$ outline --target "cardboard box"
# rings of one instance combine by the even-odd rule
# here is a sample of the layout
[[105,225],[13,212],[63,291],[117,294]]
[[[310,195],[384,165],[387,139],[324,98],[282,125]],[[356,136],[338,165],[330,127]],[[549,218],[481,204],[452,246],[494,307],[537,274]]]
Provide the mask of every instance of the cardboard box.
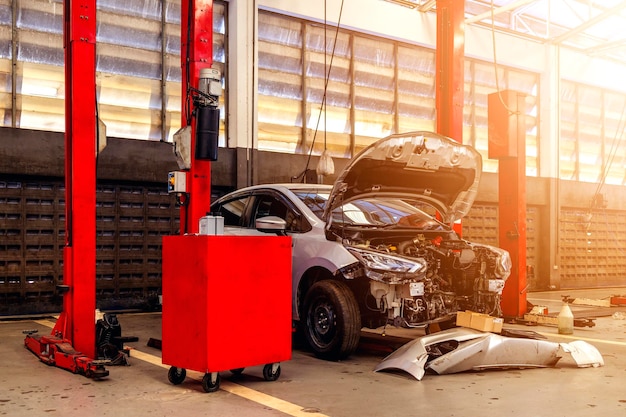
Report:
[[494,316],[493,321],[493,327],[491,331],[492,332],[497,333],[501,333],[503,326],[503,318],[495,318]]
[[490,332],[493,328],[493,318],[488,315],[482,314],[474,314],[471,318],[470,327],[484,332]]
[[456,321],[456,325],[459,326],[466,327],[470,327],[471,321],[471,317],[473,313],[470,311],[458,311],[457,314]]
[[486,332],[500,333],[502,330],[503,322],[502,318],[493,317],[486,314],[478,313],[466,310],[457,312],[457,318],[456,322],[457,326],[467,327]]

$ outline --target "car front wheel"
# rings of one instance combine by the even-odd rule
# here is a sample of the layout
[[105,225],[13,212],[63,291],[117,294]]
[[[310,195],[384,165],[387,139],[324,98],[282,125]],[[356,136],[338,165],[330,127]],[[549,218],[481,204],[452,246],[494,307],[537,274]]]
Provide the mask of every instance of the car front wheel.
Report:
[[331,280],[324,280],[316,283],[307,292],[304,303],[304,332],[308,343],[318,358],[329,360],[340,360],[346,358],[356,350],[359,342],[361,327],[361,321],[358,305],[351,290],[342,282]]

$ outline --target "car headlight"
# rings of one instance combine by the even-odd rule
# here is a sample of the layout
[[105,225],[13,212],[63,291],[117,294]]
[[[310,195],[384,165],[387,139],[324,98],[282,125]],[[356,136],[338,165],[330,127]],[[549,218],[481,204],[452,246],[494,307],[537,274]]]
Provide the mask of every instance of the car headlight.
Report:
[[346,247],[360,262],[364,267],[366,276],[371,279],[389,284],[400,284],[422,278],[427,268],[426,261],[420,258],[412,259],[408,259],[384,253],[353,247]]

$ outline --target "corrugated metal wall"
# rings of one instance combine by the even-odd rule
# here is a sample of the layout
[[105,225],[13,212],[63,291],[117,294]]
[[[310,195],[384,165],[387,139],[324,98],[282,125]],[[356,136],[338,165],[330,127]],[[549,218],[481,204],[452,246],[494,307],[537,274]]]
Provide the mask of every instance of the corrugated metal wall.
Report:
[[[160,243],[162,234],[178,234],[178,210],[172,197],[166,193],[167,172],[178,169],[169,143],[109,138],[107,147],[98,158],[97,227],[97,301],[102,308],[149,308],[160,288]],[[61,300],[55,286],[62,282],[62,250],[64,242],[63,134],[0,128],[0,221],[0,315],[34,312],[60,311]],[[621,187],[609,188],[606,194],[611,196],[606,209],[574,207],[576,202],[586,207],[586,197],[597,188],[592,184],[562,182],[559,187],[562,200],[572,203],[561,208],[554,226],[550,224],[551,206],[547,200],[549,181],[532,178],[529,182],[529,201],[527,209],[527,257],[529,290],[544,290],[555,284],[562,289],[623,285],[626,268],[626,191]],[[497,194],[493,190],[495,177],[486,175],[478,201],[463,222],[464,237],[469,240],[498,246]],[[263,152],[256,152],[255,157],[260,168],[258,183],[289,181],[290,175],[306,163],[305,156]],[[216,195],[236,188],[239,151],[221,148],[219,160],[212,165],[211,183]],[[558,267],[553,269],[551,244],[558,246],[555,262]],[[558,228],[556,241],[551,241],[550,229]],[[336,167],[344,167],[348,160],[336,159]]]
[[[483,204],[477,203],[471,208],[469,215],[462,220],[463,232],[463,238],[474,242],[486,244],[498,247],[498,208],[497,204]],[[540,262],[539,239],[539,233],[536,226],[540,223],[540,212],[536,207],[528,206],[526,212],[526,244],[527,282],[529,291],[540,289],[539,277],[535,272],[538,268]]]
[[611,210],[584,210],[564,207],[561,211],[561,219],[559,223],[559,248],[561,259],[560,275],[562,288],[585,288],[619,286],[626,282],[626,217],[623,212]]
[[62,282],[62,261],[61,252],[64,242],[64,204],[63,185],[61,181],[55,182],[13,177],[0,179],[0,313],[26,313],[58,309],[61,301],[54,286]]
[[[135,184],[110,182],[97,185],[97,251],[96,282],[98,307],[103,309],[154,308],[161,286],[161,239],[163,235],[175,234],[179,232],[178,210],[173,199],[160,184]],[[0,314],[19,314],[58,311],[61,306],[61,298],[55,287],[63,281],[62,250],[64,243],[64,185],[61,179],[0,177]],[[497,246],[498,234],[497,205],[477,204],[463,223],[464,237],[470,240]],[[531,207],[528,212],[527,242],[527,261],[529,266],[535,266],[537,233],[533,225],[537,223],[537,211]],[[531,274],[529,281],[531,290],[535,283]]]
[[[178,233],[178,210],[173,197],[168,194],[164,184],[136,183],[104,183],[97,186],[97,259],[96,272],[97,306],[104,309],[156,308],[161,285],[161,236]],[[7,176],[0,178],[0,314],[21,314],[60,311],[62,298],[55,287],[63,281],[63,262],[62,251],[65,241],[64,184],[62,179]]]

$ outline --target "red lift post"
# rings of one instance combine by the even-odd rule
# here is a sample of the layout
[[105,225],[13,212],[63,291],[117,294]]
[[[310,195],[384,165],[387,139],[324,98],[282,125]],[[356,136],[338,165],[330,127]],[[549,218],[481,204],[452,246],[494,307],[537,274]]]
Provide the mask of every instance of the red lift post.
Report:
[[511,90],[506,90],[501,92],[493,93],[488,96],[488,146],[489,158],[499,159],[498,188],[499,246],[510,253],[512,262],[512,272],[504,287],[501,305],[504,316],[513,318],[523,317],[527,310],[526,241],[526,184],[525,165],[526,161],[525,140],[525,95]]
[[[207,126],[214,135],[219,113],[207,111],[190,98],[192,94],[197,95],[202,70],[210,69],[212,61],[212,0],[183,0],[181,4],[181,60],[183,79],[183,97],[182,126],[191,126],[191,156],[190,167],[186,174],[185,204],[181,206],[181,225],[180,236],[164,236],[163,241],[163,259],[162,362],[171,366],[168,375],[170,382],[178,384],[184,381],[187,369],[205,373],[202,383],[205,391],[212,392],[219,388],[219,372],[225,370],[242,371],[243,367],[265,364],[263,375],[266,380],[276,380],[280,374],[279,362],[291,358],[291,238],[287,236],[232,236],[198,235],[200,218],[206,215],[210,208],[211,197],[210,176],[210,160],[198,156],[198,148],[205,146],[197,132]],[[200,122],[202,117],[213,118],[213,123]],[[196,123],[191,123],[192,116],[196,119]]]
[[51,334],[47,337],[29,333],[25,339],[25,346],[38,356],[43,362],[94,378],[100,378],[108,375],[101,361],[96,360],[95,321],[96,209],[96,169],[95,165],[97,125],[95,67],[96,23],[96,0],[64,0],[65,87],[65,108],[66,112],[65,137],[65,238],[63,274],[64,282],[58,289],[64,293],[63,310]]
[[[509,251],[513,264],[512,274],[509,278],[503,292],[501,307],[505,316],[520,317],[526,312],[526,216],[525,161],[524,96],[514,92],[502,92],[503,101],[497,94],[489,96],[489,158],[499,158],[499,246]],[[464,0],[437,0],[436,97],[437,123],[437,132],[461,142],[463,137],[464,71]],[[493,144],[492,127],[498,131],[498,146]],[[461,224],[455,224],[455,230],[461,235]],[[510,108],[514,109],[512,114]]]
[[[451,138],[459,142],[463,143],[463,116],[464,92],[464,0],[437,0],[436,74],[435,78],[436,88],[436,129],[438,133]],[[458,235],[462,236],[462,226],[459,220],[453,226]]]
[[464,72],[464,0],[437,0],[436,8],[437,12],[436,66],[436,112],[437,132],[460,142],[463,141]]
[[[191,118],[191,114],[195,108],[190,96],[189,86],[198,86],[200,70],[211,67],[212,63],[213,4],[212,0],[181,0],[181,57],[182,79],[182,100],[181,125],[186,127]],[[211,197],[211,161],[195,159],[196,145],[196,125],[191,122],[191,148],[192,162],[191,167],[187,174],[187,190],[189,197],[185,205],[181,206],[180,215],[181,234],[198,232],[200,218],[206,215],[210,205]]]

